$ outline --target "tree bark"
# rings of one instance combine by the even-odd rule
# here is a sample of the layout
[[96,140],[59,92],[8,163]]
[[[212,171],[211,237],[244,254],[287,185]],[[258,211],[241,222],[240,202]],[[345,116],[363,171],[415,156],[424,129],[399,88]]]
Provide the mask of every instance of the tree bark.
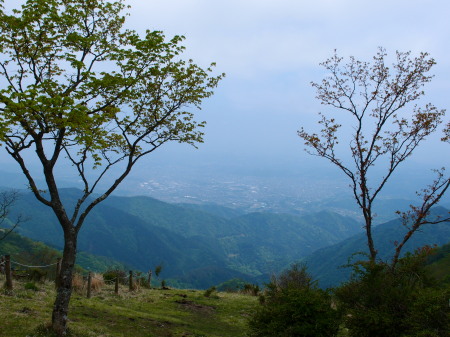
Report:
[[375,245],[373,240],[372,231],[372,218],[371,211],[366,211],[368,212],[364,212],[365,220],[365,228],[366,232],[367,244],[369,249],[370,259],[372,261],[376,261],[377,253],[378,253],[376,249],[375,250]]
[[61,262],[61,268],[56,298],[53,309],[52,318],[52,330],[59,336],[66,336],[67,327],[69,304],[72,292],[72,282],[73,270],[75,265],[77,241],[77,233],[71,225],[69,229],[65,229],[64,232],[65,241],[62,261]]

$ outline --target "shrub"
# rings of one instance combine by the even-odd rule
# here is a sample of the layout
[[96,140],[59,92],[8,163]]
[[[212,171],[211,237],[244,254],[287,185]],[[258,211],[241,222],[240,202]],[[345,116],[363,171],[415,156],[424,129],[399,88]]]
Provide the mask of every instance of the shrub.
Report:
[[246,283],[246,282],[240,279],[236,278],[235,278],[224,282],[217,286],[217,290],[219,291],[230,292],[236,292],[241,291],[244,287]]
[[43,282],[47,276],[48,272],[48,271],[43,270],[35,268],[33,268],[29,270],[29,279],[36,282]]
[[255,337],[267,337],[277,336],[281,337],[308,336],[336,336],[339,326],[339,313],[331,307],[331,295],[327,292],[317,288],[315,283],[306,271],[306,267],[296,264],[288,270],[284,272],[278,277],[273,277],[271,282],[267,286],[264,297],[260,297],[260,302],[254,314],[249,321],[250,336]]
[[103,280],[108,283],[114,283],[117,277],[118,279],[119,277],[119,283],[121,284],[125,284],[127,279],[127,275],[125,271],[120,270],[116,269],[112,269],[114,270],[108,270],[103,273]]
[[139,272],[136,272],[134,277],[135,281],[139,288],[141,287],[149,289],[151,288],[151,286],[149,282],[148,276],[142,272],[138,271]]
[[309,288],[314,285],[315,282],[313,281],[312,276],[308,274],[306,266],[302,264],[296,263],[292,264],[290,268],[282,272],[278,277],[274,276],[272,278],[272,283],[275,283],[278,288],[286,289],[291,288]]
[[27,282],[26,284],[25,282],[24,288],[28,290],[38,291],[39,290],[35,283],[33,282]]
[[167,285],[166,279],[165,281],[164,278],[161,282],[161,289],[166,290],[170,289],[169,288]]
[[448,299],[450,295],[449,289],[437,288],[432,280],[428,276],[424,268],[425,259],[423,253],[419,252],[414,255],[409,255],[401,259],[394,269],[386,263],[362,262],[354,264],[354,274],[351,280],[335,290],[338,301],[339,308],[343,314],[345,326],[349,329],[349,336],[367,337],[390,336],[446,336],[447,331],[450,331]]
[[206,297],[210,297],[216,290],[216,287],[214,286],[213,286],[209,288],[204,292],[204,296]]
[[249,283],[245,284],[244,283],[244,287],[241,292],[245,294],[249,294],[253,296],[258,296],[260,292],[260,288],[258,285],[252,284],[247,284]]

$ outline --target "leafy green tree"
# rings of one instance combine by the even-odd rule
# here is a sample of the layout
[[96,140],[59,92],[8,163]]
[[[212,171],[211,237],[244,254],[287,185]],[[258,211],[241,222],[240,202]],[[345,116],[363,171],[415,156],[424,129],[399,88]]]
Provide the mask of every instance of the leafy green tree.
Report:
[[[340,169],[349,179],[354,197],[363,215],[370,260],[376,261],[377,249],[372,236],[374,212],[373,205],[382,190],[397,169],[431,133],[437,129],[445,112],[430,104],[419,107],[416,102],[424,95],[422,87],[433,79],[429,72],[436,62],[425,52],[416,57],[411,57],[409,52],[397,52],[395,62],[391,68],[385,62],[387,54],[381,47],[370,63],[351,58],[346,64],[337,54],[320,64],[326,69],[328,75],[319,83],[311,84],[317,89],[317,99],[336,113],[332,117],[330,112],[321,113],[319,123],[322,130],[318,133],[310,133],[301,128],[297,134],[304,140],[310,154],[325,158]],[[438,203],[450,185],[450,181],[441,169],[436,180],[422,192],[423,203],[419,206],[413,206],[409,212],[401,214],[408,231],[398,245],[392,264],[397,264],[402,247],[422,225],[449,220],[445,219],[429,220],[427,217],[431,208]],[[383,169],[384,174],[380,177],[373,173],[375,165]],[[346,152],[342,143],[348,144]]]
[[[203,141],[201,129],[205,123],[196,121],[192,109],[199,108],[204,99],[211,96],[222,75],[211,76],[211,68],[203,69],[192,62],[181,59],[184,47],[180,45],[184,37],[176,36],[168,41],[160,31],[147,31],[143,34],[125,29],[124,0],[28,0],[20,7],[8,12],[1,6],[0,11],[0,75],[2,79],[0,90],[0,140],[7,152],[17,163],[28,181],[29,187],[39,201],[53,210],[64,232],[64,246],[61,270],[61,282],[58,288],[52,316],[52,328],[59,336],[66,333],[72,276],[76,255],[78,234],[86,218],[93,208],[109,196],[126,177],[138,161],[164,144],[171,141],[194,145]],[[64,169],[66,177],[69,172],[81,182],[82,193],[75,205],[65,205],[59,195],[61,162],[69,163]],[[106,176],[113,177],[112,183],[104,190],[97,189]],[[41,168],[40,172],[31,169],[36,160]],[[44,177],[45,185],[38,186],[37,180]],[[10,0],[8,5],[15,6]]]
[[282,337],[311,336],[336,336],[339,328],[339,312],[332,308],[332,301],[329,293],[321,289],[317,288],[316,284],[306,270],[305,266],[294,264],[291,268],[283,272],[277,277],[273,277],[271,282],[267,286],[265,293],[261,298],[260,304],[251,318],[249,322],[249,336],[258,337],[267,337],[278,336]]

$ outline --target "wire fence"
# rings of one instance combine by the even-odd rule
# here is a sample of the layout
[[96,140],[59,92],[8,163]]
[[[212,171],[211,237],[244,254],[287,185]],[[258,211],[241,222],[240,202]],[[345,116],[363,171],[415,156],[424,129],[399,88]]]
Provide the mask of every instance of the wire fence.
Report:
[[[146,276],[140,272],[134,272],[131,270],[127,273],[120,270],[114,270],[104,274],[100,277],[90,271],[83,273],[77,273],[73,275],[71,287],[87,291],[87,297],[90,298],[92,288],[95,288],[97,284],[115,284],[115,293],[118,294],[119,288],[119,284],[123,284],[128,285],[130,291],[137,289],[142,283],[151,284],[152,271],[150,270]],[[12,260],[10,255],[0,256],[0,274],[6,275],[6,281],[5,286],[7,290],[13,291],[13,278],[18,279],[27,277],[32,278],[37,276],[39,282],[43,276],[47,276],[47,274],[37,272],[37,270],[44,270],[53,266],[55,287],[58,288],[61,284],[60,276],[61,272],[61,258],[57,258],[57,262],[40,265],[34,265],[22,263]],[[82,278],[81,285],[77,278]]]
[[53,267],[55,276],[55,284],[57,283],[57,279],[59,275],[61,259],[59,257],[55,263],[50,263],[42,265],[32,264],[28,264],[12,260],[10,255],[0,256],[0,274],[4,274],[6,278],[6,288],[11,291],[13,287],[12,279],[29,278],[35,281],[39,281],[48,276],[49,272],[49,268]]
[[11,261],[11,265],[12,264],[28,268],[45,268],[57,265],[58,263],[58,262],[51,264],[38,266],[34,265],[27,265],[19,263],[15,261]]

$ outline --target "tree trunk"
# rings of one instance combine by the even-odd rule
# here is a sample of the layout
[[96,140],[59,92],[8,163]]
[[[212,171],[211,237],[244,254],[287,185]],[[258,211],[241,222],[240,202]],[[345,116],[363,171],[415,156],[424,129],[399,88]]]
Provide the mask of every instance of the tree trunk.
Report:
[[[377,251],[375,247],[372,235],[372,220],[373,218],[371,208],[371,204],[368,208],[367,206],[363,207],[362,208],[365,222],[365,226],[367,242],[371,261],[376,261]],[[363,203],[366,204],[366,202]]]
[[375,247],[372,235],[372,225],[371,221],[367,223],[366,224],[366,234],[367,240],[370,256],[370,260],[372,261],[376,261],[377,253],[378,253]]
[[70,230],[65,230],[64,237],[65,241],[59,281],[56,298],[53,309],[52,318],[52,330],[59,336],[65,336],[67,327],[69,303],[70,301],[72,290],[72,277],[76,258],[77,234],[71,225]]

